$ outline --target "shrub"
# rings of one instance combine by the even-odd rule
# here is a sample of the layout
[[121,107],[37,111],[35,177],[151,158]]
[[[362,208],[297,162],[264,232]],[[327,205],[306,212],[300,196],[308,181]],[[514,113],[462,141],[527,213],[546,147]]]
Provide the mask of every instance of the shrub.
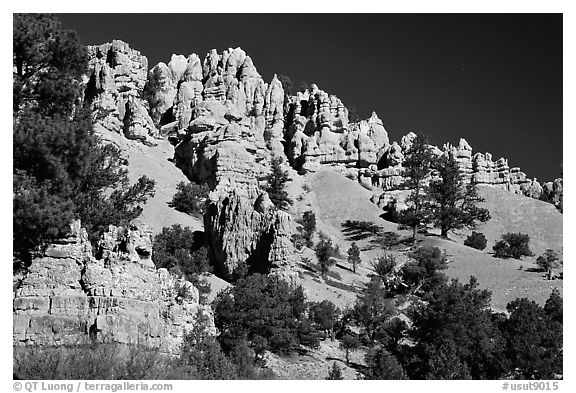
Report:
[[153,259],[157,268],[165,268],[174,273],[183,276],[188,280],[193,282],[197,281],[196,275],[206,272],[212,272],[212,267],[209,261],[206,247],[203,246],[198,234],[194,232],[188,227],[183,227],[178,224],[162,228],[162,232],[155,236],[153,242]]
[[425,293],[431,290],[436,286],[446,281],[446,276],[438,271],[447,269],[447,263],[446,256],[436,247],[425,246],[420,248],[409,254],[413,260],[405,264],[401,269],[400,274],[404,283],[416,293],[421,290]]
[[337,362],[333,362],[332,368],[329,371],[328,376],[324,379],[329,380],[343,380],[342,373],[340,367],[335,363]]
[[483,233],[473,231],[471,235],[468,236],[464,242],[464,245],[478,250],[483,250],[486,248],[487,244],[487,240]]
[[537,258],[536,264],[544,271],[547,271],[554,268],[558,267],[560,263],[559,261],[559,257],[558,253],[551,249],[547,249],[543,255]]
[[378,258],[377,262],[372,262],[372,266],[375,272],[379,275],[384,282],[392,271],[393,272],[396,265],[396,260],[394,256],[386,254]]
[[73,380],[78,379],[101,380],[113,380],[128,379],[135,380],[178,379],[198,379],[197,375],[188,368],[182,366],[175,360],[162,355],[154,350],[114,343],[98,343],[100,344],[65,346],[39,346],[18,348],[14,348],[13,371],[15,379],[38,380]]
[[189,183],[181,182],[177,184],[177,191],[170,203],[170,206],[181,212],[197,217],[201,217],[205,210],[205,202],[208,196],[209,190],[207,185],[202,185],[190,182]]
[[502,258],[509,258],[520,259],[521,256],[532,256],[533,254],[529,247],[530,238],[527,234],[517,233],[508,233],[503,235],[502,236],[502,240],[498,241],[493,247],[495,253],[495,257]]

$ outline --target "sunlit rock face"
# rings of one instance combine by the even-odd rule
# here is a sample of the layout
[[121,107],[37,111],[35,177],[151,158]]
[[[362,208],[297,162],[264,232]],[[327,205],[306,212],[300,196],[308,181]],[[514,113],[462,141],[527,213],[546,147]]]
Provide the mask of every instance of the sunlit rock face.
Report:
[[191,283],[173,276],[165,269],[156,269],[152,259],[152,232],[143,224],[136,220],[127,227],[110,226],[108,231],[104,233],[94,258],[86,232],[78,220],[71,225],[68,236],[48,246],[42,255],[34,259],[27,273],[15,290],[13,302],[14,316],[13,345],[72,345],[96,342],[110,342],[138,345],[155,349],[163,353],[176,354],[180,351],[184,336],[195,326],[199,315],[204,315],[205,327],[209,333],[215,334],[211,307],[200,303],[198,289]]
[[147,82],[148,64],[147,58],[121,40],[115,40],[110,43],[88,47],[89,61],[89,69],[84,97],[94,111],[96,121],[106,128],[124,134],[127,138],[147,141],[157,136],[158,132],[148,112],[148,103],[143,97],[143,91]]
[[290,268],[294,262],[294,252],[290,237],[293,231],[292,217],[286,212],[279,210],[271,203],[267,194],[261,187],[261,181],[270,171],[269,161],[273,154],[260,143],[248,117],[240,113],[236,107],[214,100],[201,102],[195,109],[194,119],[187,128],[175,150],[176,163],[192,181],[208,184],[211,190],[204,220],[204,227],[211,255],[220,273],[226,277],[231,277],[238,268],[244,266],[254,271],[266,273]]

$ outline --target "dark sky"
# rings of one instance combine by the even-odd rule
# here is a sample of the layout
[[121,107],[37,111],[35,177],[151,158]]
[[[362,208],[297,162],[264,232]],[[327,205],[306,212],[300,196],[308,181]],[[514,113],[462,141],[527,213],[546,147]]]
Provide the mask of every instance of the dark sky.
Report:
[[434,144],[441,146],[446,142],[457,144],[460,137],[465,137],[475,152],[492,152],[494,159],[507,156],[510,167],[519,166],[530,177],[537,177],[541,182],[560,177],[562,168],[562,14],[550,14],[289,14],[60,14],[64,27],[76,30],[82,42],[87,45],[104,43],[115,38],[124,40],[148,57],[150,67],[160,61],[168,62],[172,53],[187,55],[195,52],[202,58],[212,48],[242,47],[252,59],[267,83],[275,73],[288,75],[298,87],[302,81],[316,84],[322,89],[339,97],[346,106],[354,106],[362,117],[368,117],[374,109],[383,121],[391,140],[398,140],[410,130],[427,133]]

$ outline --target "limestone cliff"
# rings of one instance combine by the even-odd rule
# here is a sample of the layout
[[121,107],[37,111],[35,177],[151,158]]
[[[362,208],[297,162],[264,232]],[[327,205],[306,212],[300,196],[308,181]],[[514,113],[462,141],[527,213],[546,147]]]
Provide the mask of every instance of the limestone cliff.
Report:
[[[151,232],[142,224],[134,222],[127,228],[111,226],[100,241],[96,258],[92,256],[91,246],[87,239],[86,232],[77,220],[71,225],[69,237],[48,246],[43,254],[34,259],[27,273],[14,291],[13,307],[14,317],[13,345],[57,345],[84,344],[92,342],[113,342],[138,345],[173,354],[178,353],[185,333],[195,325],[198,312],[207,316],[209,321],[213,321],[211,307],[200,304],[198,290],[190,283],[172,275],[165,269],[156,269],[151,258]],[[215,333],[213,323],[206,328]]]

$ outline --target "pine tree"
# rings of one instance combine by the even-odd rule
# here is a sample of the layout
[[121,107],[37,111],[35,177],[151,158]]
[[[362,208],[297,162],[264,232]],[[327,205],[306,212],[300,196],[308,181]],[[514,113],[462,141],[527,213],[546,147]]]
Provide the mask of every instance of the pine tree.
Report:
[[14,233],[13,237],[15,269],[26,267],[31,260],[33,252],[46,243],[62,235],[73,218],[80,218],[92,241],[110,224],[125,225],[143,211],[140,206],[154,191],[154,181],[144,176],[130,187],[125,166],[126,161],[117,146],[101,144],[93,129],[92,115],[88,109],[80,106],[81,80],[87,69],[88,61],[86,48],[79,42],[74,32],[65,30],[54,15],[32,14],[15,14],[13,34],[13,90],[14,106],[13,147]]
[[348,263],[350,263],[353,267],[353,272],[356,273],[356,266],[361,263],[360,254],[360,250],[358,246],[357,246],[355,242],[354,241],[348,250]]
[[332,368],[329,371],[329,373],[325,380],[342,380],[344,379],[340,368],[336,363],[337,362],[333,362]]
[[398,221],[402,225],[412,228],[413,232],[413,240],[416,240],[416,235],[419,228],[429,222],[430,216],[428,198],[428,180],[431,173],[434,156],[429,145],[426,137],[421,134],[417,134],[416,138],[413,139],[412,144],[406,153],[406,157],[403,166],[405,170],[404,174],[406,178],[403,187],[412,190],[406,202],[409,204],[409,208],[399,213]]
[[439,177],[430,182],[429,193],[431,208],[431,215],[435,226],[441,229],[441,236],[447,237],[449,231],[466,228],[475,229],[479,222],[487,222],[490,218],[489,210],[476,206],[485,200],[478,195],[477,185],[472,181],[466,185],[457,161],[452,157],[447,157],[443,156],[436,161],[434,166],[438,173]]
[[266,177],[267,183],[266,190],[268,193],[271,200],[276,207],[282,210],[286,210],[294,203],[285,189],[286,183],[290,180],[288,176],[288,172],[283,170],[281,165],[282,163],[282,158],[276,157],[271,160],[272,172]]
[[336,251],[333,246],[331,240],[325,235],[321,233],[320,240],[315,247],[315,251],[319,266],[322,277],[326,277],[326,276],[330,269],[330,267],[336,263],[334,256],[336,255]]

